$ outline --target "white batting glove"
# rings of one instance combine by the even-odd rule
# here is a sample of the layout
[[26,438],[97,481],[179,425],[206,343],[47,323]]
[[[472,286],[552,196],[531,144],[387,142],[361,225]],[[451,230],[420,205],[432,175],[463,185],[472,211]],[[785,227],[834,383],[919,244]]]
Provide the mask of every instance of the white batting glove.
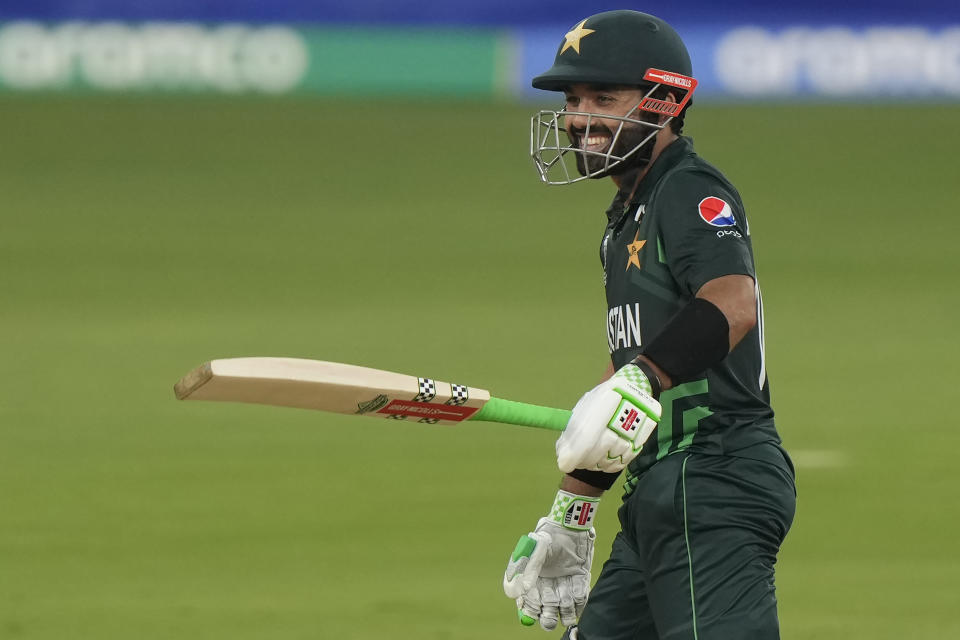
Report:
[[504,593],[517,601],[519,622],[529,627],[539,621],[543,629],[549,631],[555,629],[558,623],[569,626],[574,624],[582,612],[590,589],[591,569],[596,535],[592,525],[599,498],[576,495],[560,490],[549,515],[540,519],[534,531],[521,537],[508,563],[503,580]]
[[586,393],[577,403],[566,428],[556,443],[557,462],[561,471],[569,473],[577,469],[599,470],[606,472],[618,472],[627,466],[636,456],[660,419],[662,411],[660,403],[652,397],[650,381],[640,368],[633,364],[628,364],[616,372],[613,376]]

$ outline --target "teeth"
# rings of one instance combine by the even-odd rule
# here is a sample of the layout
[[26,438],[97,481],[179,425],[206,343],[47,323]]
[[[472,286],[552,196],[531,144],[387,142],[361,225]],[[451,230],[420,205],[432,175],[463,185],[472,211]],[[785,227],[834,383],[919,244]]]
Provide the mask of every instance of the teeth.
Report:
[[591,136],[586,139],[586,146],[590,147],[606,145],[610,137],[604,136]]

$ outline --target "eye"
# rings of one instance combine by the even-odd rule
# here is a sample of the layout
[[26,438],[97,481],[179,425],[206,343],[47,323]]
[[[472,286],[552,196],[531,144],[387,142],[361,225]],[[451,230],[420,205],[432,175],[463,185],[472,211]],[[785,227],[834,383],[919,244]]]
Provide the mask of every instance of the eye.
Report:
[[596,102],[601,105],[607,105],[615,103],[616,99],[610,95],[602,94],[597,97]]
[[579,104],[580,100],[577,96],[569,95],[565,99],[567,107],[575,107]]

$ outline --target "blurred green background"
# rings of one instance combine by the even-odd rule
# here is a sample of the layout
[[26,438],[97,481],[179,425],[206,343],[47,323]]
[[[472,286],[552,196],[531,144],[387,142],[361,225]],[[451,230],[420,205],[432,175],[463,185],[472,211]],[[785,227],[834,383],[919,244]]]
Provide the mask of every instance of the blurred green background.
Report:
[[[557,479],[551,433],[489,423],[444,428],[253,406],[176,403],[171,384],[201,360],[242,355],[292,356],[349,362],[484,387],[503,397],[569,408],[606,366],[605,309],[597,252],[611,183],[541,187],[527,154],[530,104],[450,101],[4,95],[0,99],[0,142],[0,638],[346,638],[540,638],[542,630],[521,628],[499,582],[512,545],[549,506]],[[798,465],[799,513],[781,554],[778,583],[784,639],[959,638],[960,572],[955,453],[960,441],[948,404],[958,384],[956,150],[960,111],[954,106],[814,105],[716,106],[696,105],[687,121],[699,151],[738,184],[748,208],[766,309],[768,359],[779,428]],[[597,562],[602,563],[616,528],[617,488],[601,503]]]

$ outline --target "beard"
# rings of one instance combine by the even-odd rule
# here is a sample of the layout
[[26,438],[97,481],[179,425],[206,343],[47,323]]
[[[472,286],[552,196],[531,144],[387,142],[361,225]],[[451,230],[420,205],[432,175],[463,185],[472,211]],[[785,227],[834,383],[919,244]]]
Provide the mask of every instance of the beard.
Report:
[[[618,139],[611,150],[606,148],[588,152],[579,151],[581,143],[585,138],[585,130],[572,128],[566,132],[572,145],[579,150],[575,152],[577,170],[582,175],[597,179],[620,174],[646,166],[650,161],[653,149],[656,130],[633,124],[624,124]],[[590,127],[591,136],[595,134],[607,135],[613,141],[614,132],[603,126]],[[644,145],[623,161],[613,159],[625,156],[641,144]],[[608,151],[611,165],[605,169]]]

